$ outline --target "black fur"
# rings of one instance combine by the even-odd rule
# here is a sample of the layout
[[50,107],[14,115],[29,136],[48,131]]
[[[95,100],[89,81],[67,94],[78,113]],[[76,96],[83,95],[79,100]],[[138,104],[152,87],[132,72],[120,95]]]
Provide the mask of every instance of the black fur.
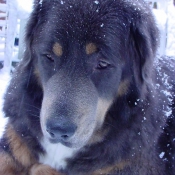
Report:
[[[174,98],[174,61],[170,58],[158,59],[156,56],[159,34],[152,13],[146,3],[140,0],[136,1],[118,0],[65,0],[61,1],[57,0],[43,0],[42,5],[39,1],[35,1],[34,10],[29,20],[26,30],[26,49],[23,59],[14,74],[5,96],[4,111],[9,120],[21,138],[28,146],[34,156],[38,160],[40,154],[44,154],[44,148],[40,145],[41,138],[46,137],[45,130],[39,125],[42,119],[47,128],[48,120],[53,124],[58,123],[59,127],[75,124],[77,128],[88,128],[84,121],[80,127],[77,122],[82,120],[81,115],[85,117],[84,111],[90,113],[95,116],[96,106],[98,99],[112,102],[107,110],[105,114],[103,123],[97,128],[96,125],[92,134],[87,141],[81,140],[81,136],[75,138],[75,142],[58,139],[50,142],[61,142],[62,144],[71,148],[75,147],[80,150],[71,158],[67,160],[67,168],[59,170],[68,175],[95,175],[95,172],[111,167],[113,168],[101,174],[120,175],[173,175],[175,171],[175,122],[174,115],[175,111]],[[94,43],[97,47],[97,51],[89,56],[85,52],[85,46],[89,43]],[[63,54],[59,56],[52,53],[52,48],[55,42],[59,42],[62,47]],[[1,149],[5,152],[10,152],[5,135],[1,142]],[[101,133],[102,137],[102,141],[89,142],[97,133]],[[119,93],[119,86],[126,80],[128,82],[123,93]],[[44,118],[42,112],[49,104],[49,109],[46,118]],[[106,62],[108,67],[103,68],[99,67],[100,60]],[[89,115],[83,120],[88,121],[92,120],[91,125],[96,120]],[[53,101],[52,105],[45,102],[53,96]],[[122,162],[127,162],[121,169],[117,166]],[[166,154],[161,158],[159,157],[162,152]],[[3,148],[4,142],[8,146]],[[165,111],[172,112],[168,115]],[[50,60],[50,54],[54,61]]]

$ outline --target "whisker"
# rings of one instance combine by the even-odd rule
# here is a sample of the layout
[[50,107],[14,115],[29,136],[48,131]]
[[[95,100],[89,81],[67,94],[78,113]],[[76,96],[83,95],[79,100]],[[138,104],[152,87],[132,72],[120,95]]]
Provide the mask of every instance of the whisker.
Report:
[[115,126],[110,123],[105,122],[104,125],[108,125],[114,127],[112,128],[117,128]]
[[40,118],[38,115],[30,113],[30,115],[36,117]]
[[36,109],[40,111],[41,109],[35,106],[25,103],[27,105]]

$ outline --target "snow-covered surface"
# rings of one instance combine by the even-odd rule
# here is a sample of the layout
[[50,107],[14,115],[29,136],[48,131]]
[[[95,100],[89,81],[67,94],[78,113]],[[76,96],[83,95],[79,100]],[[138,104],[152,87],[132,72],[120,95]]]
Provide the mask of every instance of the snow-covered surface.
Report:
[[164,5],[167,3],[167,7],[165,8],[153,9],[153,12],[155,16],[157,23],[157,25],[160,31],[160,46],[158,51],[159,55],[175,56],[175,6],[173,6],[173,4],[172,0],[168,0],[166,3],[162,4]]
[[165,45],[166,47],[166,29],[167,19],[167,15],[164,10],[160,9],[153,9],[153,12],[155,16],[157,25],[159,29],[160,33],[160,43],[158,51],[159,56],[160,55],[165,55],[166,50]]
[[17,13],[20,19],[26,19],[32,10],[33,4],[33,0],[11,0],[12,2],[18,4],[16,5],[17,11]]
[[170,1],[168,4],[168,16],[167,31],[167,44],[166,55],[171,56],[175,56],[175,6],[171,5]]
[[10,77],[8,73],[4,72],[1,70],[0,71],[0,137],[2,136],[4,128],[5,123],[6,125],[7,119],[8,118],[4,118],[4,113],[2,112],[3,102],[3,98],[5,91],[10,79]]

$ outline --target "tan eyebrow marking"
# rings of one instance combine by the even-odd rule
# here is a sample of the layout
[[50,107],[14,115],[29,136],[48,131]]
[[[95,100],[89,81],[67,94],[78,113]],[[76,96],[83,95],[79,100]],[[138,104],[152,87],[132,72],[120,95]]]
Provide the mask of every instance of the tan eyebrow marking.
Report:
[[62,56],[63,52],[62,46],[58,43],[56,42],[53,46],[53,50],[54,54],[58,56]]
[[97,51],[97,47],[94,43],[90,43],[86,45],[86,54],[89,55],[95,53]]

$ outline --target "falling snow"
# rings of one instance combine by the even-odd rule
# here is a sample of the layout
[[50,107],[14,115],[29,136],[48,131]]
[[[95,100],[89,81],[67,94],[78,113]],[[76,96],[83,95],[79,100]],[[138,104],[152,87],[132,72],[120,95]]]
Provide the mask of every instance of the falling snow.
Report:
[[165,153],[166,152],[161,152],[163,153],[160,153],[159,157],[162,159],[164,157]]
[[60,4],[61,2],[62,6],[64,3],[65,2],[61,0]]
[[9,74],[5,72],[1,72],[0,70],[0,137],[1,137],[4,130],[4,125],[5,125],[7,121],[8,120],[4,118],[4,113],[2,112],[3,100],[4,102],[3,98],[3,95],[9,82],[10,78]]
[[43,2],[43,0],[40,0],[39,4],[41,5]]
[[99,26],[103,27],[104,25],[104,23],[103,23]]
[[95,4],[99,4],[99,1],[95,0],[97,1],[94,1]]

